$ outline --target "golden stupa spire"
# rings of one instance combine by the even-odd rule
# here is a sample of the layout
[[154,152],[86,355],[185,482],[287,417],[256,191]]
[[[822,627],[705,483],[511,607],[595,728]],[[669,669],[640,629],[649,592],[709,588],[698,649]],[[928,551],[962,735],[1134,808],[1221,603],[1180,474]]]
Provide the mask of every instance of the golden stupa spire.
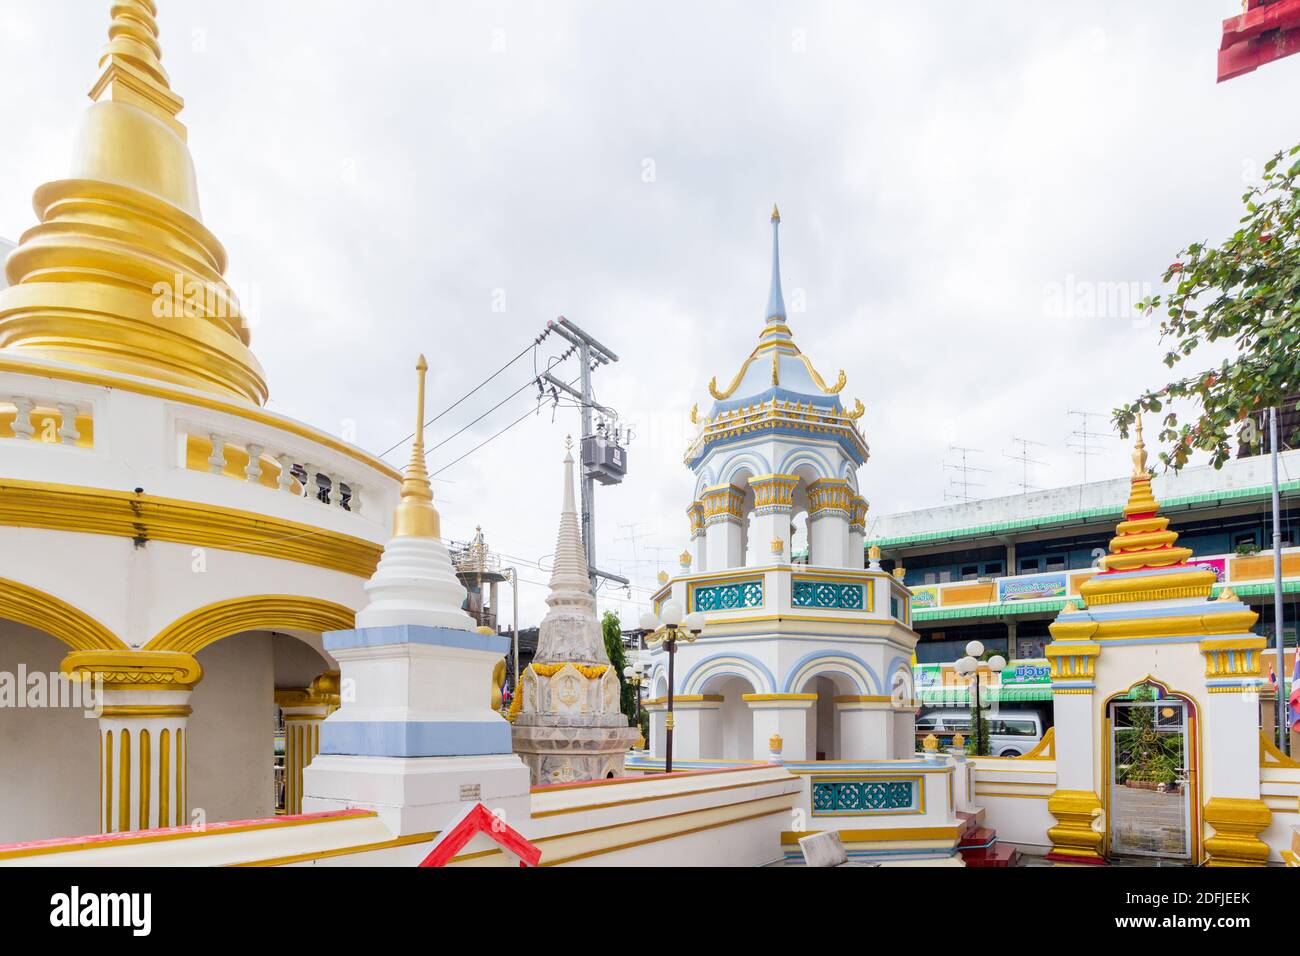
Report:
[[394,536],[440,538],[440,517],[434,505],[431,485],[425,461],[424,436],[425,381],[428,365],[422,353],[416,364],[418,379],[417,417],[411,460],[404,474],[400,492],[400,500],[394,514]]
[[184,128],[175,118],[183,106],[183,100],[171,91],[168,77],[161,63],[162,54],[156,17],[157,10],[153,0],[117,0],[111,7],[112,21],[109,28],[109,41],[100,59],[101,75],[90,93],[92,100],[106,99],[128,103],[151,113],[171,125],[184,138]]
[[[1099,560],[1104,572],[1086,581],[1081,588],[1081,594],[1089,605],[1113,603],[1128,600],[1151,600],[1208,596],[1215,582],[1214,571],[1187,566],[1187,561],[1194,555],[1193,549],[1175,546],[1179,534],[1168,529],[1169,519],[1159,515],[1159,505],[1152,492],[1140,416],[1136,424],[1129,497],[1123,510],[1124,518],[1116,527],[1116,535],[1109,543],[1109,553]],[[1157,576],[1110,577],[1114,572],[1162,571],[1167,573]]]
[[10,287],[0,291],[0,350],[13,357],[55,361],[184,386],[261,405],[267,400],[264,373],[250,349],[249,327],[235,295],[223,278],[227,263],[225,249],[202,223],[196,179],[183,125],[176,118],[184,103],[171,89],[162,61],[154,0],[112,0],[108,43],[100,60],[101,71],[77,131],[68,176],[39,186],[32,201],[40,223],[27,231],[4,265]]

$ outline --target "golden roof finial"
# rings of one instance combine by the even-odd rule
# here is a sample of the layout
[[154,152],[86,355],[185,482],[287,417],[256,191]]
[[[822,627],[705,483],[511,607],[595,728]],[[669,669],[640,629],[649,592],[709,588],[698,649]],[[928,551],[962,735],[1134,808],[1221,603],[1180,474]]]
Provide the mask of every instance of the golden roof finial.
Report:
[[163,120],[184,138],[184,128],[175,117],[183,107],[183,100],[170,89],[169,78],[161,63],[162,54],[156,17],[157,10],[153,0],[114,0],[111,6],[112,20],[108,30],[109,40],[100,59],[101,74],[90,92],[91,99],[97,101],[105,99],[129,103]]
[[771,219],[772,222],[780,222],[780,218],[779,210],[776,204],[774,203]]
[[425,460],[424,439],[425,380],[428,365],[422,353],[416,364],[418,377],[417,420],[411,458],[401,484],[400,500],[394,515],[394,536],[440,537],[440,521],[438,513],[432,502],[433,497]]
[[1135,448],[1132,457],[1134,466],[1133,477],[1144,477],[1148,475],[1147,456],[1142,430],[1142,421],[1140,413],[1136,418],[1135,430],[1136,434]]

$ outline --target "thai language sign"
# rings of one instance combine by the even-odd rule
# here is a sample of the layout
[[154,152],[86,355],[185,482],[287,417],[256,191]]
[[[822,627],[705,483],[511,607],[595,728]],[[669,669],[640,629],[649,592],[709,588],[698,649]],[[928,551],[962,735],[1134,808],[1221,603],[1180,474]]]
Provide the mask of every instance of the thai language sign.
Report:
[[1000,603],[1058,598],[1067,596],[1068,590],[1066,574],[1050,574],[1027,577],[1012,577],[998,579],[998,599]]
[[913,587],[912,592],[911,606],[913,610],[934,608],[939,605],[938,588],[933,586],[925,586],[923,587]]

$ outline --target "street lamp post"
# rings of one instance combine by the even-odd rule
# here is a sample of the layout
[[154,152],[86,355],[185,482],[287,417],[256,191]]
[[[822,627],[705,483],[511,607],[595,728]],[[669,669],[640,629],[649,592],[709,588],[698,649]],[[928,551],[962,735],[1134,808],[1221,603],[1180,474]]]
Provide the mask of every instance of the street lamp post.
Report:
[[678,641],[692,643],[704,628],[704,615],[698,612],[684,616],[681,606],[675,601],[667,601],[658,616],[649,611],[642,615],[640,623],[642,628],[647,631],[646,642],[648,646],[662,645],[668,655],[668,673],[667,706],[665,721],[665,773],[672,773],[672,761],[674,718],[674,659]]
[[644,680],[644,662],[638,661],[634,664],[630,664],[624,667],[623,674],[625,680],[634,690],[634,721],[639,727],[640,721],[641,697],[640,687]]
[[[975,754],[979,755],[988,749],[989,742],[983,727],[980,686],[979,659],[985,652],[984,644],[976,640],[968,643],[966,647],[967,656],[960,659],[955,663],[955,668],[960,675],[974,675],[973,695]],[[987,662],[990,672],[999,674],[1006,668],[1006,659],[1000,655],[995,655]]]

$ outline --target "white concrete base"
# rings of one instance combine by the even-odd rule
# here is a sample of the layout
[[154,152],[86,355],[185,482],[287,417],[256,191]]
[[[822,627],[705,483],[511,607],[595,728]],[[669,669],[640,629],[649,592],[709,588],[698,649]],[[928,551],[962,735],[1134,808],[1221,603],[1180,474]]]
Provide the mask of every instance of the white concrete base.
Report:
[[482,802],[515,828],[530,817],[529,770],[514,754],[475,756],[401,758],[319,754],[303,772],[303,813],[353,808],[374,809],[394,836],[438,831],[470,802]]

